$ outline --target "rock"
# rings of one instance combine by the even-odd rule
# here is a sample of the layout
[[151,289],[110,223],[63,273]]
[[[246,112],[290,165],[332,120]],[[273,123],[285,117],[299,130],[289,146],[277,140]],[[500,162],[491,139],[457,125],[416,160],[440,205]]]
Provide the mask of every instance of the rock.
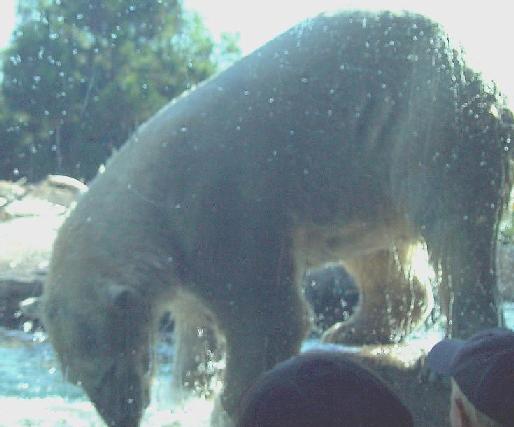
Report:
[[16,182],[0,181],[0,240],[1,244],[0,257],[0,326],[17,327],[28,319],[19,311],[19,303],[26,298],[40,295],[55,235],[69,209],[73,207],[74,202],[78,195],[87,190],[87,186],[72,178],[50,174],[45,180],[35,184],[27,184],[23,181]]
[[0,180],[0,222],[10,218],[7,208],[11,203],[22,198],[27,191],[23,184],[23,181],[15,182]]
[[336,323],[347,320],[353,313],[359,299],[359,291],[355,282],[341,264],[328,264],[323,267],[309,270],[305,276],[303,285],[306,298],[312,307],[314,316],[314,335],[318,336],[323,332]]
[[425,348],[414,342],[408,342],[401,345],[364,347],[355,353],[350,353],[349,357],[356,360],[380,376],[397,394],[412,413],[415,427],[449,427],[450,387],[449,380],[440,379],[434,380],[423,378],[422,371],[424,356],[431,346]]

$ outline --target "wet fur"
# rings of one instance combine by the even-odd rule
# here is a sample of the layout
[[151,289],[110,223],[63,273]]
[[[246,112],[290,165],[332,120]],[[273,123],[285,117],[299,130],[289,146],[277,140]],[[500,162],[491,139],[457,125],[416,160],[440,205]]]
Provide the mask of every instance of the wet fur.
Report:
[[[221,406],[233,415],[242,394],[259,373],[297,352],[308,330],[310,314],[299,284],[308,265],[342,260],[358,281],[365,302],[350,324],[337,324],[327,334],[327,340],[354,342],[398,339],[422,320],[426,310],[426,289],[407,275],[409,247],[420,240],[427,244],[430,258],[449,294],[449,333],[461,337],[500,322],[496,287],[495,250],[498,220],[510,188],[506,147],[512,135],[512,118],[494,87],[487,86],[465,63],[436,24],[420,16],[352,12],[333,16],[320,16],[294,28],[162,110],[141,127],[90,186],[58,234],[44,294],[44,324],[70,379],[80,381],[108,425],[137,426],[147,401],[152,371],[151,355],[154,333],[160,314],[175,307],[178,342],[190,343],[191,329],[214,323],[226,342],[226,366]],[[183,361],[196,356],[194,342],[178,350]],[[384,296],[388,294],[395,300],[391,314],[385,311]],[[174,376],[184,378],[189,367],[178,365]]]

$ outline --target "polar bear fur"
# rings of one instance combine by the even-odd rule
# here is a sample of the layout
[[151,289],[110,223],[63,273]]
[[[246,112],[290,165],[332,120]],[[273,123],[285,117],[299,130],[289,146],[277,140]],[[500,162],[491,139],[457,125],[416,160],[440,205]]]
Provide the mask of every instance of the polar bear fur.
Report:
[[489,86],[465,64],[438,25],[420,15],[350,12],[311,19],[287,32],[166,107],[141,126],[92,183],[58,233],[43,297],[44,323],[69,380],[79,381],[109,426],[137,427],[148,401],[152,370],[152,347],[158,318],[168,309],[174,314],[179,358],[174,377],[182,379],[199,354],[194,332],[214,325],[226,348],[226,367],[220,403],[229,416],[234,416],[242,394],[260,373],[297,352],[309,328],[310,314],[299,284],[307,268],[341,260],[360,286],[362,304],[350,322],[337,324],[327,331],[326,339],[354,343],[398,340],[426,316],[428,292],[424,284],[409,275],[409,248],[420,241],[427,245],[432,265],[449,291],[449,333],[463,338],[484,327],[500,324],[496,286],[495,249],[498,220],[509,190],[507,149],[512,133],[512,117],[494,87]]

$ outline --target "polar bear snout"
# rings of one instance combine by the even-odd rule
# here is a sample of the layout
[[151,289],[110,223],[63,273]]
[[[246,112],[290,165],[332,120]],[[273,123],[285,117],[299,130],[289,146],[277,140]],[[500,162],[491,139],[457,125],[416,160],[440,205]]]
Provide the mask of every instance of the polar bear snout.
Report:
[[149,404],[150,399],[149,394],[149,384],[141,381],[141,376],[137,375],[132,367],[115,364],[105,374],[98,386],[94,387],[89,391],[86,384],[84,387],[93,404],[108,426],[115,427],[138,427],[144,411]]

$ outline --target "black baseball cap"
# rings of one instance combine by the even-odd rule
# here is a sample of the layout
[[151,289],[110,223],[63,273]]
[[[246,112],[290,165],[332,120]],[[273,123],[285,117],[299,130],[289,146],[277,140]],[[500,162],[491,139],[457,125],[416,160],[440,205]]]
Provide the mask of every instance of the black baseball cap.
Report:
[[244,395],[238,418],[237,427],[413,427],[413,422],[411,413],[385,383],[370,371],[359,364],[351,360],[341,351],[311,351],[293,357],[279,364],[259,378],[251,389]]
[[427,356],[427,366],[435,372],[452,377],[468,400],[480,411],[494,420],[506,426],[514,426],[514,332],[504,328],[492,328],[480,332],[474,335],[467,340],[445,339],[434,346]]

